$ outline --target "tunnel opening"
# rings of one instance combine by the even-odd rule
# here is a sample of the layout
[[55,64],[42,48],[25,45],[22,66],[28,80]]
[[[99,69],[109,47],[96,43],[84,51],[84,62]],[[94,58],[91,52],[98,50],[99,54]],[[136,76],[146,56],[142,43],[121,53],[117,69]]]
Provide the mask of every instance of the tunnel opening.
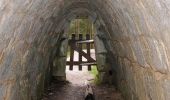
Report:
[[[113,65],[112,56],[109,50],[110,45],[107,39],[105,28],[106,27],[100,26],[98,30],[96,30],[96,29],[93,22],[88,19],[88,17],[81,19],[78,17],[70,22],[70,24],[67,33],[66,33],[62,35],[60,40],[58,50],[57,48],[56,56],[53,63],[53,78],[57,80],[66,80],[66,75],[67,77],[69,72],[76,70],[82,72],[82,70],[86,70],[90,71],[95,72],[94,74],[98,73],[98,75],[95,75],[95,82],[102,83],[107,83],[114,84],[114,86],[116,82],[115,78],[116,76],[115,69],[112,67],[116,67],[116,65]],[[79,80],[82,81],[84,80]]]
[[[95,26],[93,22],[87,17],[83,18],[77,17],[79,18],[76,18],[71,21],[67,32],[62,32],[61,36],[59,40],[58,48],[53,63],[52,75],[53,79],[52,87],[55,87],[56,89],[60,89],[67,95],[68,91],[66,90],[70,88],[66,87],[67,86],[68,86],[74,90],[80,89],[80,93],[86,93],[81,91],[86,88],[84,87],[91,85],[94,91],[96,92],[98,100],[102,100],[108,98],[111,100],[114,98],[108,91],[116,92],[114,84],[115,80],[115,73],[110,62],[108,62],[108,59],[110,59],[108,55],[108,51],[106,47],[107,46],[105,30],[103,26],[100,26],[98,30],[97,31]],[[66,100],[62,97],[58,96],[58,94],[59,93],[53,93],[59,97],[56,98]],[[120,94],[118,92],[116,97],[122,99]],[[98,91],[104,91],[109,93],[104,94]],[[49,92],[55,92],[54,89],[50,89],[53,90]],[[54,98],[52,97],[54,96],[50,97],[47,96],[47,98]],[[47,95],[51,95],[48,92],[47,93]],[[79,98],[81,97],[77,97],[75,98]],[[46,99],[44,100],[48,100],[50,99]],[[73,94],[74,92],[70,93]],[[64,91],[63,89],[64,86]],[[105,95],[103,96],[100,95]]]
[[[93,23],[86,17],[77,17],[77,18],[71,21],[69,28],[68,34],[69,40],[67,54],[66,71],[66,77],[70,82],[73,81],[76,77],[77,75],[77,81],[80,81],[79,83],[87,82],[97,80],[97,73],[98,73],[96,65],[96,59],[95,52],[94,39],[95,31]],[[92,74],[94,75],[89,75]],[[76,82],[71,82],[74,83]],[[78,79],[79,76],[79,80]]]
[[[81,19],[75,18],[77,19],[72,20],[69,26],[69,31],[61,37],[63,38],[61,39],[60,40],[59,48],[57,51],[56,56],[53,63],[53,77],[57,80],[66,80],[67,77],[65,76],[68,76],[69,71],[72,72],[76,73],[79,69],[80,73],[86,73],[84,72],[89,73],[87,72],[82,70],[87,70],[89,71],[94,70],[92,71],[96,73],[98,72],[96,66],[97,65],[96,61],[94,39],[95,31],[93,23],[86,18]],[[84,80],[79,80],[82,81],[86,81]],[[66,69],[65,67],[66,65]],[[65,73],[64,71],[65,69]],[[81,77],[80,75],[79,77]]]
[[[100,26],[98,30],[97,31],[96,27],[92,21],[92,20],[87,17],[83,18],[78,17],[74,19],[70,22],[68,26],[67,31],[62,31],[58,41],[57,48],[55,52],[55,56],[52,63],[52,71],[51,69],[52,77],[52,83],[46,91],[47,91],[47,96],[46,96],[48,99],[44,99],[46,100],[50,100],[49,99],[50,98],[61,99],[65,100],[67,96],[60,97],[58,93],[54,90],[59,89],[60,91],[64,91],[63,94],[70,94],[67,89],[71,89],[75,90],[79,89],[81,94],[84,93],[85,87],[88,85],[92,85],[94,91],[96,92],[98,100],[102,100],[105,98],[110,98],[110,100],[114,98],[108,91],[110,91],[114,92],[118,94],[116,97],[121,98],[120,94],[116,92],[115,87],[116,86],[113,86],[115,76],[116,78],[115,73],[113,75],[113,70],[112,66],[110,62],[108,62],[109,56],[108,52],[108,48],[106,48],[106,43],[107,45],[105,30],[103,26]],[[104,91],[109,93],[104,94],[98,91]],[[81,98],[84,96],[80,97],[79,96],[79,95],[75,98]],[[58,96],[54,98],[53,94]],[[75,49],[76,45],[78,49]],[[74,95],[74,92],[70,93]],[[73,41],[74,45],[72,43]],[[107,84],[108,86],[105,85]],[[100,96],[103,95],[105,96]],[[64,97],[65,99],[62,98]]]

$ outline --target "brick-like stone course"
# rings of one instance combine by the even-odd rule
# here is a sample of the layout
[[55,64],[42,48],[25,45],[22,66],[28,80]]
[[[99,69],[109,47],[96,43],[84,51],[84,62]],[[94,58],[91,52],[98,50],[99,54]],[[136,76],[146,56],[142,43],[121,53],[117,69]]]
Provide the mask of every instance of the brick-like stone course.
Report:
[[[170,24],[170,1],[166,0],[1,0],[0,3],[0,100],[39,100],[43,92],[47,77],[46,75],[50,75],[50,70],[52,66],[52,62],[59,47],[59,41],[67,22],[69,25],[69,21],[76,17],[76,15],[86,14],[91,17],[92,20],[96,26],[96,29],[103,28],[98,31],[101,39],[103,39],[101,43],[105,48],[98,54],[106,54],[98,56],[105,60],[101,65],[105,63],[113,68],[117,75],[117,83],[125,99],[130,100],[170,100],[169,94],[170,68],[169,64],[170,56]],[[115,59],[108,64],[107,59],[112,60]]]

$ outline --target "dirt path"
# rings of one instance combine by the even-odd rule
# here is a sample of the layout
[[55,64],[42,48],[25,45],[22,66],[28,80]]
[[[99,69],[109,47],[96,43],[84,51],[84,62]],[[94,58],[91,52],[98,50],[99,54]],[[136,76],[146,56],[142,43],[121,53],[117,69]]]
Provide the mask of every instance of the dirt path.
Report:
[[[69,84],[68,83],[63,85],[63,83],[59,83],[61,84],[53,84],[53,85],[50,90],[49,88],[48,95],[46,96],[41,100],[84,100],[84,94],[85,86],[81,86],[77,85]],[[114,87],[109,86],[105,87],[107,86],[94,86],[93,88],[95,95],[95,99],[98,100],[124,100],[121,97],[120,93],[119,93],[116,91],[115,91]]]
[[[87,71],[86,67],[84,67],[83,71],[78,71],[78,67],[72,71],[69,71],[67,66],[66,74],[67,72],[67,80],[69,81],[68,83],[64,82],[58,83],[53,83],[51,87],[50,86],[47,92],[42,100],[84,100],[84,97],[85,87],[86,89],[85,80],[89,85],[90,83],[91,82],[86,80],[93,80],[94,78],[94,76]],[[120,93],[117,92],[113,86],[98,86],[92,85],[95,95],[95,99],[98,100],[122,100],[121,97]]]

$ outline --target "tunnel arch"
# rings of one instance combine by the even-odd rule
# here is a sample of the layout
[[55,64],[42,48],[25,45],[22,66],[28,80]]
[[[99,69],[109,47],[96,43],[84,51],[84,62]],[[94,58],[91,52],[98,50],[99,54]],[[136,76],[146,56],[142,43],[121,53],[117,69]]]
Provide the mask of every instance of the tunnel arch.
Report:
[[[98,66],[100,65],[100,67],[98,67],[99,71],[99,76],[101,72],[103,74],[102,79],[100,76],[100,82],[105,83],[110,79],[107,79],[103,80],[104,76],[103,72],[104,73],[107,73],[109,76],[109,71],[112,71],[113,67],[112,69],[111,63],[108,65],[109,62],[105,62],[106,59],[111,59],[105,56],[109,55],[107,54],[108,48],[107,49],[104,45],[104,41],[106,46],[107,42],[108,44],[107,40],[108,42],[109,37],[110,36],[106,35],[108,31],[106,31],[106,28],[103,21],[101,19],[99,15],[97,18],[97,14],[86,7],[87,8],[82,7],[82,5],[79,9],[76,5],[76,7],[72,5],[70,6],[72,7],[68,7],[69,9],[64,11],[68,11],[64,13],[63,12],[63,17],[64,16],[62,20],[61,19],[62,24],[66,24],[63,26],[66,26],[62,34],[64,34],[66,35],[68,32],[69,22],[71,22],[71,20],[78,18],[76,17],[80,18],[83,17],[87,17],[94,25],[97,31],[97,33],[95,33],[95,37],[98,37],[94,40],[95,42],[95,48],[97,48],[97,52],[98,53],[96,54],[101,56],[97,56]],[[61,77],[64,78],[64,77],[65,76],[61,74],[57,76],[57,74],[61,73],[62,72],[55,71],[54,74],[54,78],[58,80],[59,79],[60,81]],[[63,59],[65,57],[58,57],[60,56],[56,57],[59,59]],[[58,53],[55,55],[59,55],[58,52],[59,54],[58,50],[56,53]],[[59,63],[59,61],[60,60],[55,60],[55,61]],[[100,49],[102,48],[105,50],[98,50],[99,49]],[[60,43],[62,44],[63,42],[66,42],[67,41],[64,41]],[[100,63],[100,61],[103,61],[103,63]],[[54,49],[54,53],[56,50],[57,49]],[[66,39],[66,37],[64,37],[66,36],[62,37]],[[64,74],[63,70],[62,69],[63,74]],[[67,23],[67,24],[64,23],[68,22]],[[57,59],[54,57],[53,57],[53,58]],[[55,67],[58,68],[60,67]],[[101,67],[106,67],[104,68]],[[57,64],[59,65],[61,64]],[[75,8],[72,8],[73,7]],[[70,9],[71,8],[73,9]],[[102,46],[99,46],[100,45]]]
[[[59,38],[63,31],[68,26],[63,23],[70,24],[68,18],[74,15],[70,13],[77,13],[81,10],[76,11],[76,9],[85,9],[85,12],[94,17],[90,19],[95,19],[99,17],[98,23],[96,27],[103,25],[105,29],[104,30],[108,35],[110,43],[109,50],[113,55],[114,60],[117,64],[118,82],[119,88],[121,91],[126,90],[129,92],[123,92],[124,97],[131,100],[133,98],[141,100],[146,100],[150,99],[157,100],[170,100],[169,91],[170,82],[169,77],[169,58],[170,60],[169,53],[170,49],[169,42],[170,33],[169,22],[170,24],[169,15],[169,1],[153,0],[148,1],[144,0],[137,1],[133,0],[128,1],[126,0],[57,0],[37,0],[33,1],[29,0],[1,0],[0,3],[0,65],[0,99],[3,98],[10,100],[22,100],[23,98],[27,98],[27,100],[36,99],[41,97],[47,75],[50,71],[49,67],[50,62],[49,60],[53,53],[50,53],[54,50]],[[69,10],[70,15],[66,14]],[[66,20],[63,16],[67,16]]]

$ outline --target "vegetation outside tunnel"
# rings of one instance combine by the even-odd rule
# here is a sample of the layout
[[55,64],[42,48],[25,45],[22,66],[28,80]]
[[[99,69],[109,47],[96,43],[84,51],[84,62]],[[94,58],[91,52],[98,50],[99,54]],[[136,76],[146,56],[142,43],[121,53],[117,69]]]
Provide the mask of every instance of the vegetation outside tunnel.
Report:
[[98,76],[99,72],[98,73],[97,67],[98,66],[94,65],[93,64],[92,69],[89,73],[93,75],[94,77],[93,83],[97,85],[99,85],[101,83]]

